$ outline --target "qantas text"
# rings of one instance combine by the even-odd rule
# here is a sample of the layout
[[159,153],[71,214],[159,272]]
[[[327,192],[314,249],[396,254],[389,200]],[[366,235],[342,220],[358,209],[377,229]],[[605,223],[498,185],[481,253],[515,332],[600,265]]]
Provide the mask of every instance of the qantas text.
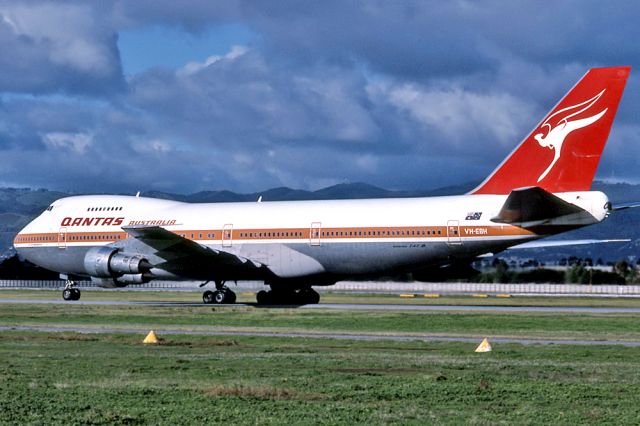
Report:
[[61,226],[65,227],[70,226],[118,226],[123,224],[124,218],[122,217],[100,217],[86,218],[80,217],[76,218],[66,217],[61,221]]

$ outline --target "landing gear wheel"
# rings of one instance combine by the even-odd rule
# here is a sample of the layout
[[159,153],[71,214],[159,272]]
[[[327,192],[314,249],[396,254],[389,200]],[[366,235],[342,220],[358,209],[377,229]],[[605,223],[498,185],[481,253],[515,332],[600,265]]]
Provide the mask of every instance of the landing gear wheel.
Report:
[[264,291],[266,290],[262,290],[258,292],[256,296],[257,302],[260,305],[265,305],[270,303],[270,292]]
[[72,299],[70,300],[76,300],[74,301],[80,300],[81,294],[80,290],[76,288],[72,288],[71,290],[72,294]]
[[68,279],[63,290],[62,296],[65,301],[76,301],[80,299],[81,293],[79,289],[75,287],[76,283]]
[[236,294],[228,288],[223,289],[214,291],[205,291],[203,294],[203,302],[206,304],[232,304],[236,302]]
[[274,290],[268,291],[262,290],[257,293],[256,297],[258,305],[279,305],[292,304],[296,303],[292,301],[296,293],[284,292],[280,290],[275,292]]
[[304,303],[311,304],[318,304],[320,300],[320,295],[314,290],[310,288],[309,289],[303,290],[301,292],[302,297],[303,295]]
[[214,302],[212,303],[221,304],[231,304],[235,303],[236,299],[236,294],[232,291],[227,288],[223,288],[223,289],[215,291],[213,294]]
[[260,305],[291,305],[314,304],[319,304],[320,296],[316,291],[311,288],[305,288],[297,290],[286,290],[280,289],[268,291],[259,291],[256,296],[257,302]]
[[[224,284],[226,282],[219,280],[215,281],[216,287],[216,291],[205,291],[203,294],[203,302],[206,304],[232,304],[236,302],[236,294],[232,291]],[[208,281],[200,285],[200,287],[205,285],[210,281]]]
[[63,299],[67,301],[73,300],[73,298],[72,289],[64,289],[62,295],[63,295]]
[[222,304],[226,303],[226,292],[225,292],[221,290],[214,292],[214,303],[218,304]]
[[210,304],[214,303],[214,292],[208,290],[204,292],[202,297],[205,304]]

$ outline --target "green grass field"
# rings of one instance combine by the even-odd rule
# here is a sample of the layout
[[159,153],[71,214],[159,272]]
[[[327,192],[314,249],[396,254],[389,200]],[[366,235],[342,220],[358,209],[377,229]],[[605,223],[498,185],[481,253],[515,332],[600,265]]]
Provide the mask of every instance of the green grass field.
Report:
[[[561,314],[308,310],[284,308],[262,309],[251,307],[184,307],[0,304],[0,325],[88,326],[96,331],[101,327],[141,330],[139,334],[8,331],[0,332],[0,424],[199,424],[208,423],[255,424],[637,424],[640,417],[640,348],[609,346],[496,344],[492,353],[474,354],[475,343],[365,341],[307,338],[177,335],[165,331],[161,345],[143,345],[141,341],[150,329],[179,330],[337,331],[373,334],[438,334],[475,337],[498,336],[640,340],[640,314]],[[185,294],[166,294],[162,297],[184,299]],[[118,293],[118,297],[126,297],[133,293]],[[0,290],[0,299],[9,295]]]

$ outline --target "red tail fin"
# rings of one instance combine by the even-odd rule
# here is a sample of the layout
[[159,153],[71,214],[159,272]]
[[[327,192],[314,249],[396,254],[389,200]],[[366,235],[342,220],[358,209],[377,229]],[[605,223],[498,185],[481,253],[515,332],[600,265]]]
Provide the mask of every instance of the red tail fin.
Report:
[[530,186],[538,186],[550,192],[580,191],[589,190],[608,136],[631,67],[592,68],[586,74],[549,113],[543,120],[506,159],[472,194],[509,194],[512,189]]

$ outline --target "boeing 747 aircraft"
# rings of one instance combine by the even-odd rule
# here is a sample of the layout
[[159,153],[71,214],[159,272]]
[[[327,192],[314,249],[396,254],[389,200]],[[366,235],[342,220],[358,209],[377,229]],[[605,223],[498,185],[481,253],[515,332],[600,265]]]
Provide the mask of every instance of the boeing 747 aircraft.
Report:
[[290,304],[319,303],[319,294],[311,287],[331,285],[342,279],[363,277],[470,262],[483,254],[499,252],[513,246],[600,222],[607,217],[612,208],[605,193],[589,191],[631,67],[592,68],[566,95],[483,183],[467,195],[424,198],[278,202],[194,204],[131,196],[75,196],[57,200],[15,236],[14,245],[19,254],[33,263],[60,273],[66,284],[63,294],[64,300],[79,300],[80,292],[74,280],[88,276],[97,286],[116,287],[146,283],[152,280],[198,280],[215,283],[215,291],[204,291],[204,303],[235,303],[236,296],[226,283],[241,280],[260,280],[270,287],[270,291],[260,291],[257,296],[258,304]]

